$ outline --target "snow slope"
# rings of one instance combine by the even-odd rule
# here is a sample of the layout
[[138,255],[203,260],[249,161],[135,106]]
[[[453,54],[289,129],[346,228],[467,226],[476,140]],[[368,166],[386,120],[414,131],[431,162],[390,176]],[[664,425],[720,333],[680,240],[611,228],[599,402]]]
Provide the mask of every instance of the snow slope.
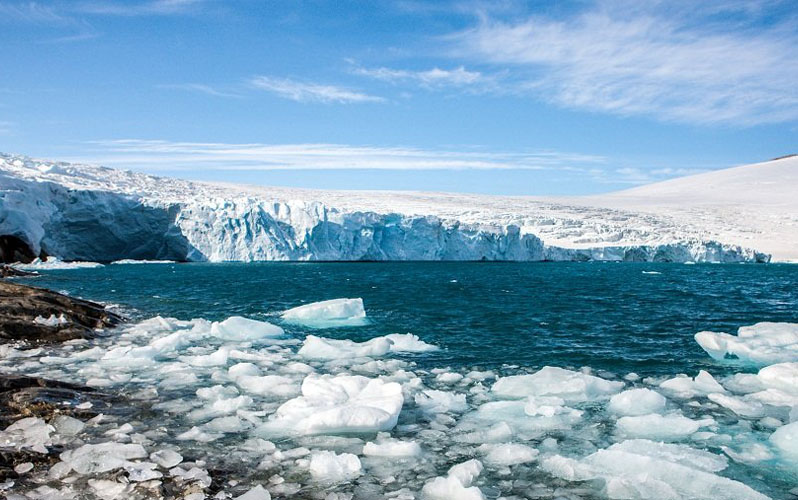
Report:
[[[598,198],[550,199],[439,193],[336,191],[213,184],[163,178],[94,166],[51,162],[0,153],[0,235],[18,236],[37,253],[41,250],[64,259],[87,260],[151,259],[224,261],[283,260],[613,260],[709,261],[718,262],[765,261],[781,241],[794,241],[795,211],[787,211],[793,225],[781,228],[794,236],[768,234],[771,225],[784,225],[782,219],[766,226],[767,214],[780,213],[772,206],[749,225],[739,225],[735,217],[748,204],[761,211],[765,200],[776,200],[764,188],[749,201],[729,186],[726,204],[705,204],[697,190],[688,199],[699,217],[690,221],[689,204],[666,203],[668,193],[676,201],[678,190],[660,189],[661,205],[647,205],[643,195],[631,191]],[[772,186],[795,185],[793,177]],[[778,255],[789,259],[789,251]]]

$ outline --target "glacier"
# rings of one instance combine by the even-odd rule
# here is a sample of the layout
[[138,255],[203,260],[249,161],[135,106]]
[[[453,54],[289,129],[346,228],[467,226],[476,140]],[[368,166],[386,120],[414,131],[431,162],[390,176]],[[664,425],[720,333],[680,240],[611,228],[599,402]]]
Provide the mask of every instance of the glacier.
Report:
[[325,191],[216,184],[165,178],[96,166],[37,160],[23,156],[0,153],[0,237],[24,243],[30,255],[54,256],[67,261],[171,260],[176,261],[373,261],[396,260],[755,262],[769,262],[770,254],[750,247],[699,225],[684,225],[667,215],[533,198],[419,193]]

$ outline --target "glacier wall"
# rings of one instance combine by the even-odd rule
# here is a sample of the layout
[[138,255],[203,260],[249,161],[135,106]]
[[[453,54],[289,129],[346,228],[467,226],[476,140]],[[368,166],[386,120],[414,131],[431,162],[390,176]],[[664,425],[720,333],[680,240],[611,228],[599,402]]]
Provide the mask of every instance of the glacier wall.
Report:
[[345,212],[314,201],[271,202],[258,198],[240,196],[210,197],[199,195],[176,197],[155,192],[137,193],[82,188],[38,179],[36,175],[21,176],[0,168],[0,236],[13,236],[25,242],[36,256],[41,252],[68,260],[110,261],[124,259],[149,259],[186,261],[339,260],[347,261],[372,260],[605,261],[736,262],[767,262],[769,256],[739,246],[692,239],[642,245],[597,246],[593,248],[575,249],[547,245],[532,232],[515,224],[467,224],[432,216],[418,216],[360,211]]

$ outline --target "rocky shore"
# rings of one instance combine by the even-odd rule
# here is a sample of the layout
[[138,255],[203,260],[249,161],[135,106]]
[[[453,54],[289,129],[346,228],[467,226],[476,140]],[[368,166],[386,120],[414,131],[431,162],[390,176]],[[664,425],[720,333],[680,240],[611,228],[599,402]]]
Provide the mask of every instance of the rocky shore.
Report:
[[[10,344],[28,348],[70,340],[92,338],[97,330],[113,327],[122,322],[123,318],[106,310],[101,304],[74,298],[46,289],[18,284],[2,279],[0,283],[0,348]],[[119,406],[121,398],[99,392],[89,387],[42,378],[0,373],[0,427],[5,428],[19,420],[33,417],[52,424],[58,419],[73,418],[88,420],[102,413],[113,413]],[[35,466],[56,464],[61,449],[52,446],[45,453],[3,446],[7,443],[0,442],[0,482],[16,479],[19,475],[14,469],[26,464]],[[34,275],[3,265],[1,274],[4,278]]]

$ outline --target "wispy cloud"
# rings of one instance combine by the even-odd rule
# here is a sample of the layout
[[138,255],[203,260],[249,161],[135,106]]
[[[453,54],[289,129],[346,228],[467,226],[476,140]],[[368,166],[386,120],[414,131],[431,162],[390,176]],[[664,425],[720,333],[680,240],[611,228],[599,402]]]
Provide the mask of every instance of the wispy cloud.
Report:
[[628,115],[650,115],[665,120],[698,123],[726,123],[742,125],[783,122],[798,119],[798,59],[794,55],[798,40],[794,16],[776,24],[758,19],[759,25],[753,27],[737,14],[743,5],[732,4],[724,10],[714,4],[702,7],[694,2],[632,2],[617,1],[601,3],[573,14],[556,18],[537,16],[526,17],[520,22],[483,17],[476,27],[453,36],[456,57],[506,68],[521,77],[518,89],[566,107]]
[[606,159],[599,156],[548,151],[522,152],[492,152],[477,148],[447,149],[438,150],[403,147],[358,146],[335,144],[240,144],[181,142],[145,140],[108,140],[89,143],[89,153],[74,160],[146,171],[173,170],[289,170],[293,169],[332,170],[370,169],[375,170],[420,170],[505,169],[528,170],[555,169],[580,170],[605,164]]
[[265,76],[258,76],[250,80],[251,87],[272,93],[286,99],[302,102],[337,103],[349,103],[380,102],[385,100],[381,97],[372,95],[344,87],[299,81],[285,78],[276,78]]
[[109,0],[102,1],[97,0],[79,3],[75,5],[75,10],[88,14],[102,15],[125,16],[170,15],[187,13],[207,2],[204,0],[149,0],[145,1]]
[[8,22],[21,23],[50,24],[72,22],[69,18],[65,16],[52,6],[33,1],[21,2],[8,2],[4,1],[0,3],[0,22],[4,21]]
[[414,83],[426,87],[460,87],[486,83],[490,79],[478,71],[470,71],[461,66],[451,69],[443,69],[436,67],[426,70],[415,71],[383,67],[367,68],[356,66],[352,69],[352,73],[358,75],[392,83]]
[[182,84],[166,84],[158,85],[157,88],[166,89],[179,90],[203,94],[216,97],[231,98],[240,98],[243,96],[237,93],[220,90],[214,86],[197,83],[184,83]]

